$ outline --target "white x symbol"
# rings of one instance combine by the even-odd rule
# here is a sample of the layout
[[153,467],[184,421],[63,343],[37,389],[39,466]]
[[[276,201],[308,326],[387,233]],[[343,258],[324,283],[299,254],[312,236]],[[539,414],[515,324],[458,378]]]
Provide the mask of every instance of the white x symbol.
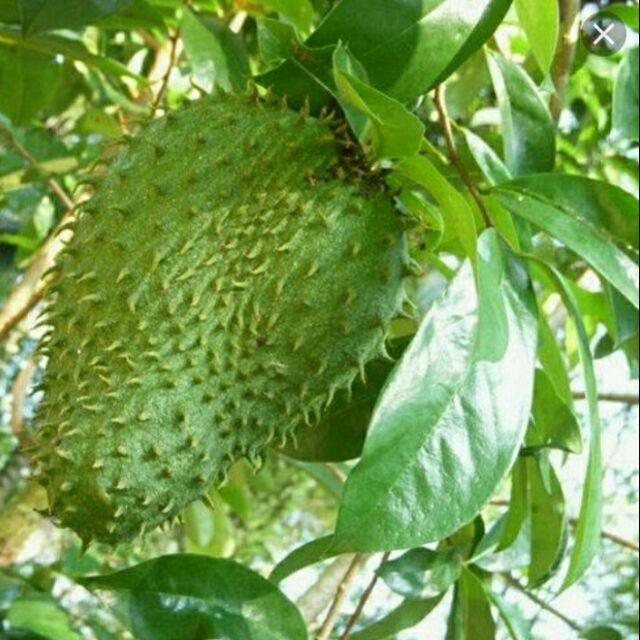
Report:
[[611,46],[615,45],[615,41],[610,37],[609,38],[609,34],[614,28],[614,24],[609,24],[604,30],[596,23],[594,27],[600,35],[594,40],[594,45],[598,45],[604,40]]

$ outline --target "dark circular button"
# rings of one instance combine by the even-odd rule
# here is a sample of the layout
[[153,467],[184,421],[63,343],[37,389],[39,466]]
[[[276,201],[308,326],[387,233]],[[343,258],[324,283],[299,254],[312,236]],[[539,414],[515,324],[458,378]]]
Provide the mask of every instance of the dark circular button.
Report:
[[581,28],[581,34],[583,42],[590,53],[601,56],[610,56],[620,51],[624,46],[627,36],[627,29],[623,22],[614,15],[605,11],[593,15],[583,22]]

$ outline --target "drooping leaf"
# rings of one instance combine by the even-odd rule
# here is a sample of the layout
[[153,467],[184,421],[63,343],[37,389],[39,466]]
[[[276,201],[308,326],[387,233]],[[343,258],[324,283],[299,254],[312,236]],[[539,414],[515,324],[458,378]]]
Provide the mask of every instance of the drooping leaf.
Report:
[[466,143],[474,159],[485,176],[491,185],[495,185],[510,181],[512,176],[509,170],[495,152],[484,140],[469,129],[464,129],[463,132]]
[[582,449],[582,438],[578,421],[576,416],[571,408],[558,394],[548,375],[542,369],[537,369],[535,378],[534,399],[532,413],[532,422],[528,430],[525,442],[528,448],[556,448],[572,453],[580,453]]
[[481,638],[485,640],[494,640],[496,632],[496,625],[491,612],[490,602],[482,578],[474,568],[464,568],[456,587],[455,595],[448,622],[446,640],[467,640],[471,638]]
[[514,176],[553,170],[555,162],[555,127],[547,106],[532,80],[519,65],[496,54],[488,54],[488,63],[501,114],[504,154],[506,165]]
[[627,52],[620,66],[614,90],[613,105],[613,129],[622,137],[637,142],[639,138],[639,123],[638,119],[639,101],[639,77],[638,73],[639,61],[639,48],[635,47]]
[[181,35],[187,55],[191,63],[195,82],[206,91],[210,92],[217,86],[227,91],[244,89],[249,75],[248,59],[242,40],[219,21],[211,17],[201,18],[197,16],[185,6],[182,10]]
[[537,330],[535,304],[526,270],[501,242],[493,229],[482,234],[479,244],[477,297],[471,268],[467,265],[452,283],[445,297],[431,309],[384,389],[374,413],[361,460],[350,473],[339,512],[334,550],[368,551],[416,546],[447,536],[474,517],[510,469],[522,441],[531,405]]
[[550,72],[557,44],[560,28],[559,6],[556,0],[538,0],[534,3],[524,0],[515,0],[515,5],[519,21],[527,36],[532,51],[539,67],[544,75]]
[[306,640],[307,635],[302,617],[295,607],[273,584],[247,568],[232,561],[189,554],[177,554],[157,558],[113,574],[80,579],[81,584],[90,588],[116,591],[126,604],[132,631],[138,640],[200,640],[204,638],[227,638],[231,640]]
[[[639,304],[638,282],[639,276],[637,263],[624,251],[617,246],[616,238],[628,237],[626,230],[622,230],[622,222],[633,216],[633,211],[626,208],[629,204],[636,203],[635,199],[622,194],[614,187],[606,190],[601,183],[579,179],[579,183],[595,194],[601,194],[603,200],[595,200],[588,208],[581,208],[584,197],[578,197],[574,205],[562,196],[557,200],[548,198],[547,193],[556,193],[560,184],[556,179],[539,176],[534,190],[530,181],[521,184],[517,182],[495,188],[495,192],[504,205],[517,216],[522,217],[554,237],[581,256],[637,308]],[[610,227],[621,230],[614,235],[609,231]],[[576,183],[572,180],[567,180],[567,188]],[[613,212],[621,214],[614,218]],[[604,199],[605,195],[610,195],[610,199]],[[599,205],[604,200],[604,206]]]
[[522,458],[518,458],[513,468],[511,475],[511,486],[509,506],[506,517],[504,526],[497,550],[502,551],[512,546],[517,539],[529,514],[528,470],[526,460]]
[[575,541],[568,570],[563,583],[563,589],[568,588],[583,576],[599,550],[603,502],[602,485],[603,467],[601,433],[601,423],[598,402],[597,383],[588,335],[582,319],[581,310],[573,292],[562,274],[553,266],[546,263],[535,257],[529,256],[531,260],[545,270],[555,283],[571,318],[575,326],[578,342],[578,347],[586,391],[590,437],[589,446],[589,456],[582,494],[580,512],[575,533]]
[[530,625],[526,622],[520,609],[510,603],[506,602],[504,598],[492,591],[488,589],[488,597],[497,610],[512,640],[534,640],[531,632]]
[[477,233],[473,210],[465,199],[455,187],[442,175],[431,161],[424,156],[416,156],[409,158],[405,158],[396,165],[396,171],[403,176],[414,182],[431,194],[441,208],[445,225],[452,228],[464,250],[466,255],[475,261],[477,253]]
[[531,557],[528,571],[529,585],[538,586],[548,581],[558,569],[566,547],[568,533],[567,528],[568,524],[565,509],[565,502],[562,486],[552,466],[548,465],[546,471],[547,478],[543,478],[540,466],[543,459],[528,458],[528,476],[530,496],[529,501],[531,512]]
[[390,589],[406,598],[415,599],[426,599],[433,598],[446,591],[459,577],[462,569],[462,557],[456,548],[451,548],[434,551],[426,548],[417,548],[408,551],[398,558],[386,562],[376,571]]
[[127,7],[134,0],[84,0],[80,2],[70,2],[66,0],[19,0],[21,7],[22,24],[23,32],[27,34],[43,31],[62,29],[74,29],[110,16]]
[[364,66],[374,87],[403,102],[412,100],[440,82],[485,43],[502,20],[510,4],[510,0],[480,0],[462,5],[454,0],[342,0],[333,10],[309,39],[308,46],[319,47],[344,42]]

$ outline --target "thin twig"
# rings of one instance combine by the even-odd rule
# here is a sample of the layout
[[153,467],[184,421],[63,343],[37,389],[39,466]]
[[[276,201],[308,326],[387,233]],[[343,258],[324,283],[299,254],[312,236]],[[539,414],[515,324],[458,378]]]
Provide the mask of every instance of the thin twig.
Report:
[[[74,202],[54,177],[48,177],[46,181],[49,188],[68,211],[62,218],[56,230],[52,232],[47,240],[35,254],[19,282],[13,289],[0,311],[0,341],[4,339],[21,320],[33,309],[43,296],[45,283],[41,282],[42,276],[53,264],[55,257],[63,247],[65,242],[69,239],[71,232],[58,233],[57,229],[61,228],[73,219]],[[0,124],[0,136],[10,148],[14,149],[30,166],[38,169],[38,162],[14,137],[10,131]]]
[[563,622],[573,630],[577,632],[581,632],[582,628],[567,616],[557,609],[540,598],[540,597],[526,589],[521,583],[509,574],[503,574],[507,583],[528,598],[542,609],[553,615]]
[[330,636],[334,628],[344,604],[348,596],[350,589],[358,575],[359,571],[367,556],[362,554],[357,554],[354,557],[348,569],[338,587],[333,601],[330,607],[326,617],[317,635],[317,640],[327,640]]
[[552,77],[555,88],[555,92],[550,101],[550,110],[556,122],[559,118],[563,108],[567,86],[573,66],[579,37],[579,26],[580,0],[559,0],[560,14],[560,36],[556,53],[552,68]]
[[21,437],[23,428],[24,410],[28,389],[36,369],[36,364],[33,358],[29,358],[17,376],[12,386],[12,398],[10,422],[13,435],[17,438]]
[[[610,541],[620,546],[628,549],[637,553],[640,553],[640,545],[637,541],[626,538],[607,530],[601,530],[601,537]],[[506,508],[510,506],[509,500],[495,499],[490,501],[491,506]],[[572,517],[568,519],[570,525],[575,528],[578,523],[578,518]]]
[[[5,142],[7,146],[11,148],[29,164],[32,168],[39,169],[39,165],[37,160],[19,143],[8,129],[4,125],[0,124],[0,136]],[[46,183],[51,191],[60,201],[67,210],[73,209],[74,204],[72,200],[54,177],[46,177]]]
[[168,86],[171,74],[175,66],[177,55],[178,44],[180,37],[180,30],[178,27],[169,38],[170,44],[170,48],[168,66],[166,71],[162,78],[162,82],[153,102],[151,110],[151,117],[152,119],[159,107]]
[[447,111],[443,93],[443,85],[439,85],[435,90],[434,95],[434,103],[438,113],[440,122],[448,149],[450,159],[477,205],[487,226],[492,227],[493,223],[480,192],[460,158],[457,151],[454,137],[449,116]]
[[[636,406],[640,405],[640,396],[633,394],[607,393],[600,393],[598,396],[598,401],[615,403],[626,404]],[[574,391],[572,394],[573,398],[577,400],[586,400],[586,393],[582,391]]]
[[[373,576],[369,584],[363,593],[354,612],[349,619],[344,632],[340,637],[340,640],[349,640],[351,632],[361,615],[378,581],[379,577],[377,570]],[[379,566],[381,567],[390,557],[390,552],[385,552],[383,555]]]

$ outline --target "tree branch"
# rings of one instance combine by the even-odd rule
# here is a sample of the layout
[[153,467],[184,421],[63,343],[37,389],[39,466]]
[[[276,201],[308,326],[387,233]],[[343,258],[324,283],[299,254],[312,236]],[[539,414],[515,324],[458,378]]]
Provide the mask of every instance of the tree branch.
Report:
[[508,585],[514,588],[540,607],[542,609],[551,614],[563,622],[573,630],[580,633],[583,629],[567,616],[557,609],[543,600],[538,596],[536,594],[529,591],[518,581],[509,574],[503,574]]
[[[377,583],[379,578],[377,571],[376,570],[369,584],[366,588],[362,595],[354,612],[349,619],[344,632],[340,637],[340,640],[349,640],[351,632],[362,613]],[[390,552],[385,552],[383,555],[379,566],[381,567],[390,557]]]
[[161,84],[153,102],[151,110],[151,117],[152,119],[159,107],[168,86],[169,81],[177,59],[178,45],[180,37],[180,30],[179,28],[169,37],[170,46],[168,63],[167,68],[162,78]]
[[[637,407],[640,403],[640,396],[633,394],[603,393],[598,394],[598,400],[604,402],[608,402],[632,405]],[[582,391],[573,391],[572,394],[573,398],[577,400],[586,400],[586,393]]]
[[552,67],[552,77],[555,88],[555,92],[550,101],[550,108],[553,118],[557,121],[561,114],[565,99],[566,90],[575,58],[575,54],[579,36],[579,26],[580,0],[559,0],[560,12],[560,36],[555,58]]
[[334,628],[343,606],[347,598],[352,585],[356,579],[361,568],[367,557],[366,555],[358,554],[354,556],[348,569],[338,587],[333,601],[330,607],[326,617],[317,635],[317,640],[328,640]]
[[478,188],[474,182],[460,158],[457,152],[453,133],[449,116],[447,111],[443,93],[443,85],[439,85],[435,90],[434,95],[434,103],[437,111],[451,162],[459,174],[462,180],[476,203],[487,226],[492,227],[493,222]]

